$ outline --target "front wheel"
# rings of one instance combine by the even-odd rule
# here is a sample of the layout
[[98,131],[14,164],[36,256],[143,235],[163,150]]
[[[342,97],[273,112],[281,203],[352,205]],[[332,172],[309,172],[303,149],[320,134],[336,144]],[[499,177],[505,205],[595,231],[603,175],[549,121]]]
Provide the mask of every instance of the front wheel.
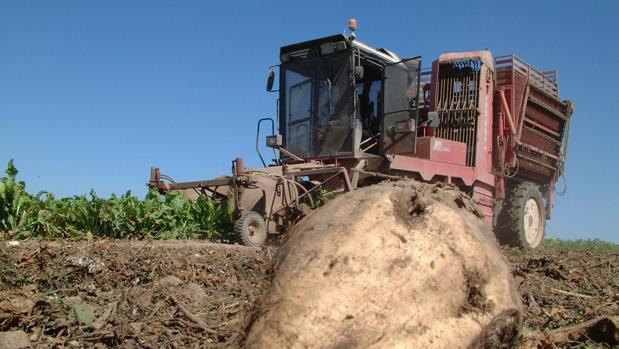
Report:
[[523,182],[514,187],[509,194],[508,198],[499,218],[499,240],[503,243],[530,249],[538,248],[542,244],[545,233],[545,216],[544,203],[540,192],[537,186],[532,183],[527,182]]
[[242,244],[246,246],[259,247],[263,245],[266,240],[267,236],[266,224],[262,216],[256,212],[252,211],[249,211],[242,214],[240,218],[235,222],[234,229],[236,235],[240,240]]

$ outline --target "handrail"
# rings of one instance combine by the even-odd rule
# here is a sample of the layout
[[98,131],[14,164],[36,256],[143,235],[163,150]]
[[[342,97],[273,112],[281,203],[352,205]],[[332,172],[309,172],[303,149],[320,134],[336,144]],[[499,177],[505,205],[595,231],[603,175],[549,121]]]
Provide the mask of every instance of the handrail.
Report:
[[269,121],[271,122],[271,126],[272,132],[271,130],[271,135],[273,135],[275,131],[275,123],[273,119],[269,117],[265,117],[267,118],[263,118],[259,119],[257,126],[256,141],[255,148],[264,167],[266,167],[267,166],[260,151],[259,146],[259,139],[260,133],[261,123],[265,121]]
[[551,71],[541,72],[534,68],[523,60],[512,54],[508,55],[498,56],[495,59],[495,65],[498,72],[510,69],[515,73],[525,76],[529,81],[529,83],[537,87],[543,91],[559,99],[559,87],[557,81],[557,71]]

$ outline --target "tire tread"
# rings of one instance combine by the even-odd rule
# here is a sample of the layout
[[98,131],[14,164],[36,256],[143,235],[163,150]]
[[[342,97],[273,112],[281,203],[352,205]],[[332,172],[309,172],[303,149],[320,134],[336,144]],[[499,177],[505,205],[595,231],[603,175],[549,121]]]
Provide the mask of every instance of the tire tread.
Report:
[[[237,237],[242,245],[247,246],[260,246],[267,240],[265,239],[261,244],[257,245],[250,240],[246,233],[246,221],[252,218],[253,215],[261,219],[262,224],[264,225],[264,221],[262,217],[257,212],[251,211],[247,211],[240,216],[234,223],[234,232]],[[264,226],[265,232],[264,231],[266,237],[266,226]]]
[[[529,198],[536,197],[540,205],[543,206],[543,202],[541,193],[536,185],[530,182],[522,182],[512,188],[508,195],[505,205],[501,211],[498,222],[497,231],[497,237],[500,243],[516,247],[532,248],[527,242],[525,236],[524,225],[521,219],[521,215],[524,210],[524,207]],[[542,220],[545,220],[543,209],[542,206]],[[543,230],[542,235],[542,239],[545,232]],[[544,223],[544,229],[545,231],[545,221]]]

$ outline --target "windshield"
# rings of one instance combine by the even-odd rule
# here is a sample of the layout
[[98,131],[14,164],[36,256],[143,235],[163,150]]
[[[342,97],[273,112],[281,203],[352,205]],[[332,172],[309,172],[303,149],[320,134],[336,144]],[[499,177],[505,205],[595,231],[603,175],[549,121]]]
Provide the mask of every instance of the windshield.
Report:
[[285,140],[286,148],[297,155],[305,157],[321,157],[353,153],[352,129],[353,125],[352,118],[354,113],[353,100],[353,84],[350,77],[350,55],[344,53],[321,58],[310,59],[283,65],[282,97],[285,125]]

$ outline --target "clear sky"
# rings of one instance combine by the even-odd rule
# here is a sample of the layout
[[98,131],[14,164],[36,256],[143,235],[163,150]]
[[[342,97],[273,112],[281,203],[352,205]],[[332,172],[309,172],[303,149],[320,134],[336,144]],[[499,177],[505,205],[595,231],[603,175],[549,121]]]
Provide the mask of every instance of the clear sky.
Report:
[[385,47],[403,57],[422,55],[427,65],[442,52],[488,48],[496,54],[515,53],[542,70],[558,69],[562,98],[573,100],[576,106],[566,174],[568,189],[565,197],[558,197],[547,235],[562,238],[598,238],[619,242],[619,166],[618,162],[619,106],[619,1],[404,1],[345,1],[250,1],[44,1],[0,0],[0,165],[13,158],[31,193],[46,189],[61,196],[83,194],[93,188],[100,194],[121,193],[129,189],[141,197],[145,192],[150,166],[155,165],[178,180],[205,179],[230,172],[231,159],[242,155],[248,165],[259,165],[254,149],[257,118],[275,115],[276,96],[265,92],[267,66],[278,63],[279,46],[342,32],[349,16],[359,19],[358,38],[376,47]]

